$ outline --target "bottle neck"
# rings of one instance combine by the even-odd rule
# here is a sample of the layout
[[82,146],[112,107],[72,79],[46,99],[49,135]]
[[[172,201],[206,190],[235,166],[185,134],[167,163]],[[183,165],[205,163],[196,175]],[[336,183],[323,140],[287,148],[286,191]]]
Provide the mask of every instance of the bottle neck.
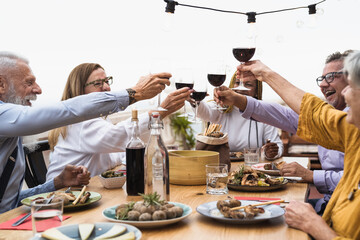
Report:
[[140,137],[138,122],[138,120],[132,120],[132,138],[135,139]]

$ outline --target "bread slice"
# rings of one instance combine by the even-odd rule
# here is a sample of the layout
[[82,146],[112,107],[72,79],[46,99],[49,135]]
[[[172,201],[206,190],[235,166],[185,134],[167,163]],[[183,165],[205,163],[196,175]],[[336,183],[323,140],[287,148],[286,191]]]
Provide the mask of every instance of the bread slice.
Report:
[[94,229],[95,225],[91,223],[82,223],[84,224],[79,224],[78,226],[79,232],[81,239],[82,240],[87,240],[90,236]]

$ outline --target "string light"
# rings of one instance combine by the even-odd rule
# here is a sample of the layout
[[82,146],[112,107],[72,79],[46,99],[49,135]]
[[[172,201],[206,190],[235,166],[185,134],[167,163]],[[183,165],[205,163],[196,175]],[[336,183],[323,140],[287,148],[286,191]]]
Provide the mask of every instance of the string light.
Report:
[[306,6],[297,7],[284,9],[277,10],[265,12],[255,13],[257,12],[245,12],[231,11],[212,8],[199,6],[184,4],[182,4],[176,1],[172,0],[164,0],[167,4],[165,10],[165,12],[174,14],[173,13],[175,12],[175,7],[176,5],[188,7],[196,8],[215,11],[227,13],[231,13],[238,14],[247,15],[247,22],[250,23],[255,23],[256,21],[256,16],[259,15],[274,13],[288,11],[300,9],[304,8],[309,10],[309,15],[317,14],[316,13],[316,6],[321,3],[326,1],[327,0],[323,0],[319,2]]

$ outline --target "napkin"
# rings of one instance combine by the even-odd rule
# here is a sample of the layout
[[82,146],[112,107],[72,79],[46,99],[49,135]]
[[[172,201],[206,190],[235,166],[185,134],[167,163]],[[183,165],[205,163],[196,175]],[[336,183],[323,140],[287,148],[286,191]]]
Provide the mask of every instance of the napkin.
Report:
[[[249,197],[235,196],[235,199],[238,200],[242,200],[255,201],[259,201],[263,202],[266,201],[270,201],[281,200],[281,198],[273,198],[257,197]],[[280,205],[280,203],[275,203],[276,205]]]
[[[0,224],[0,229],[11,230],[32,230],[32,221],[31,216],[27,219],[21,224],[17,226],[13,227],[12,224],[27,214],[28,213],[24,213],[17,217],[7,221]],[[42,232],[50,228],[61,226],[61,224],[58,220],[50,219],[46,219],[44,220],[43,220],[37,224],[37,230],[38,232]],[[72,216],[67,216],[63,215],[63,221],[71,217]]]

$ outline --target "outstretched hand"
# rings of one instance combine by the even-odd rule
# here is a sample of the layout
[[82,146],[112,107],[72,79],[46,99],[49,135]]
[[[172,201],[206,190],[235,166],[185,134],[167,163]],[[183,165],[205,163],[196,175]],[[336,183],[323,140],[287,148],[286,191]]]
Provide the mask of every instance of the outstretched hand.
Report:
[[257,80],[261,81],[265,81],[266,77],[266,75],[268,72],[272,72],[273,71],[259,60],[255,60],[253,61],[249,61],[242,64],[237,67],[238,71],[237,72],[237,78],[240,74],[240,72],[250,72],[254,75]]
[[165,109],[167,109],[167,111],[162,111],[160,112],[161,118],[164,118],[170,114],[178,110],[184,106],[185,102],[190,96],[191,92],[193,92],[194,91],[189,88],[185,87],[175,91],[171,92],[161,104],[161,107]]
[[58,176],[54,178],[54,181],[55,189],[59,189],[64,187],[85,185],[89,184],[90,177],[90,173],[85,166],[80,166],[66,165],[64,169]]
[[163,72],[165,73],[150,74],[146,76],[141,77],[139,81],[137,82],[136,86],[132,88],[132,89],[136,91],[135,97],[136,101],[147,99],[154,97],[165,89],[166,85],[170,86],[170,82],[169,79],[173,76],[169,73],[167,73]]
[[225,86],[220,86],[219,88],[215,88],[214,91],[214,99],[217,104],[224,106],[231,106],[233,105],[237,107],[243,112],[247,105],[247,100],[245,96],[237,93],[231,89]]

